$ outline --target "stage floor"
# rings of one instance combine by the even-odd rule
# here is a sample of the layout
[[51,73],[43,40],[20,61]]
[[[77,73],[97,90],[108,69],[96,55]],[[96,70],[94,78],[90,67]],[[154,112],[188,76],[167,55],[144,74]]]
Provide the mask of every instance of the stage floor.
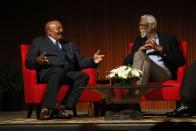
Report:
[[26,111],[10,112],[0,112],[0,131],[66,131],[120,131],[168,131],[172,130],[172,131],[176,130],[181,131],[195,131],[196,129],[196,116],[188,118],[168,118],[164,115],[168,110],[160,111],[162,110],[156,110],[152,111],[145,111],[143,112],[144,116],[144,119],[140,120],[135,120],[131,119],[125,120],[105,120],[103,116],[101,117],[95,117],[89,116],[84,112],[80,112],[78,113],[78,117],[74,117],[68,120],[57,119],[49,120],[37,120],[35,116],[35,111],[33,114],[32,118],[28,119],[27,117],[26,119]]
[[131,119],[125,120],[105,120],[103,116],[99,117],[95,117],[89,116],[84,112],[80,112],[78,113],[78,117],[72,117],[71,119],[67,120],[58,119],[46,120],[37,120],[35,116],[35,112],[33,112],[33,114],[32,118],[26,118],[26,111],[8,112],[0,112],[0,125],[31,125],[50,124],[133,124],[152,123],[159,123],[168,121],[171,122],[188,122],[195,123],[196,125],[196,116],[185,118],[169,118],[164,115],[167,111],[172,111],[170,110],[153,110],[155,111],[149,110],[145,110],[147,111],[143,111],[144,117],[144,119],[140,120],[135,120]]

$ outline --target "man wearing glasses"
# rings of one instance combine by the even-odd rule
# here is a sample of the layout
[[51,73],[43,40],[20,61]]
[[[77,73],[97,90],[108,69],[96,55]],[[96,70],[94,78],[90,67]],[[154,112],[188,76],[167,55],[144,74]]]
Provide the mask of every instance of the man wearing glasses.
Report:
[[[175,37],[169,34],[163,33],[159,33],[157,27],[157,23],[156,19],[153,15],[147,14],[140,17],[139,27],[139,31],[140,33],[134,42],[134,44],[131,53],[124,59],[123,64],[126,65],[130,64],[131,65],[136,68],[143,71],[143,75],[140,80],[138,80],[137,84],[139,85],[143,85],[147,84],[148,81],[163,81],[171,79],[175,79],[176,77],[177,68],[185,64],[185,60],[183,56],[182,51],[180,50],[178,42]],[[139,99],[138,102],[139,104]]]

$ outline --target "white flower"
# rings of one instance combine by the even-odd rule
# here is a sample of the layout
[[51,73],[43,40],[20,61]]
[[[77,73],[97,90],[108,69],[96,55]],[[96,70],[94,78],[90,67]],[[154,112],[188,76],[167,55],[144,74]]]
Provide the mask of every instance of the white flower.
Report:
[[142,74],[142,71],[141,70],[133,69],[132,69],[131,73],[132,71],[132,76],[135,77],[136,77],[140,78]]
[[106,78],[116,78],[123,79],[127,79],[136,78],[134,77],[140,78],[142,75],[142,71],[131,67],[132,66],[128,66],[122,65],[124,66],[120,66],[110,71],[108,75],[107,74]]

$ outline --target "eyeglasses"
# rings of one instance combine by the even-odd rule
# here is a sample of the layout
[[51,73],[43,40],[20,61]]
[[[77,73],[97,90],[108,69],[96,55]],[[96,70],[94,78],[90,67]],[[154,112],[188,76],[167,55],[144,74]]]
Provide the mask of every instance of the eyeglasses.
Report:
[[144,23],[146,24],[142,23],[139,23],[139,27],[145,27],[149,25],[150,24],[152,23]]

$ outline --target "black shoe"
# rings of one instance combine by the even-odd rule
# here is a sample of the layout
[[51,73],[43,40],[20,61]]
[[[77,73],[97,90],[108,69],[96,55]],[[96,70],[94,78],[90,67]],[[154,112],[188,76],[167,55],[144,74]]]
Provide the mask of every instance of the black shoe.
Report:
[[49,120],[50,118],[50,110],[46,108],[43,108],[41,111],[39,119],[42,120]]
[[166,113],[166,116],[169,117],[192,117],[193,113],[193,109],[190,107],[182,104],[172,112],[170,112]]
[[66,110],[62,109],[60,110],[56,109],[54,110],[53,110],[50,116],[50,118],[57,119],[71,119],[72,115],[67,113]]

